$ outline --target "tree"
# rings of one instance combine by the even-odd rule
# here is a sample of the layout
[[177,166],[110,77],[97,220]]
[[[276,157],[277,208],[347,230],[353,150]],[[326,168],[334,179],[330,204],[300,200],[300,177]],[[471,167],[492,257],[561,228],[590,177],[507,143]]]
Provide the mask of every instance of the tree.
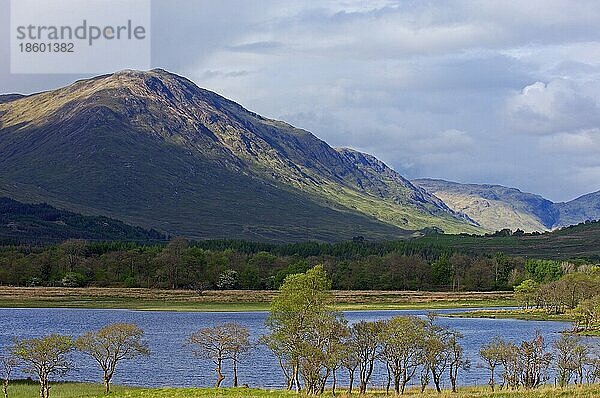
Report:
[[545,382],[548,368],[552,359],[552,354],[546,351],[546,345],[542,335],[538,330],[532,340],[528,341],[522,341],[518,351],[521,384],[526,388],[534,388]]
[[[430,322],[424,334],[424,338],[422,362],[424,368],[430,372],[437,392],[441,392],[441,377],[449,366],[451,357],[451,352],[449,348],[449,341],[451,337],[451,333],[443,328],[436,325]],[[425,387],[422,380],[422,390]]]
[[539,288],[538,283],[531,279],[527,279],[520,284],[514,287],[515,295],[518,300],[524,303],[525,310],[530,307],[530,303],[534,300]]
[[86,333],[75,341],[75,347],[79,350],[93,358],[99,365],[103,373],[103,381],[105,388],[105,392],[109,393],[111,380],[115,372],[117,364],[123,360],[129,360],[139,356],[148,356],[150,353],[147,343],[143,340],[144,331],[136,325],[125,323],[116,323],[105,326],[98,331]]
[[299,355],[300,365],[300,371],[305,385],[304,392],[309,395],[321,394],[324,390],[325,386],[330,375],[334,376],[333,377],[332,389],[335,394],[335,387],[336,379],[335,372],[341,361],[342,351],[342,340],[347,333],[345,321],[339,313],[336,317],[328,315],[314,325],[314,328],[306,333],[303,338]]
[[87,243],[85,240],[77,239],[68,239],[61,244],[60,247],[66,258],[66,268],[67,272],[72,272],[80,263],[87,250]]
[[575,326],[577,331],[581,330],[586,331],[593,329],[600,321],[600,295],[595,295],[595,296],[581,301],[574,311],[576,325]]
[[502,381],[502,387],[506,386],[508,388],[517,388],[519,384],[520,370],[519,357],[518,353],[519,347],[512,342],[507,342],[498,338],[497,343],[497,347],[501,354],[501,362],[503,370]]
[[379,337],[384,324],[382,321],[369,322],[362,321],[352,325],[350,333],[353,348],[357,351],[355,354],[358,360],[359,378],[359,394],[366,394],[367,385],[371,378],[375,361],[378,357],[380,345],[379,341]]
[[229,334],[236,337],[236,338],[232,340],[229,349],[229,357],[232,361],[233,373],[233,387],[238,387],[238,362],[241,356],[247,353],[252,347],[250,340],[250,332],[248,328],[236,323],[226,323],[224,326]]
[[18,364],[18,360],[15,356],[8,354],[10,355],[4,355],[0,356],[0,376],[3,380],[3,389],[4,397],[7,398],[9,397],[8,391],[9,385],[11,378],[12,373]]
[[480,357],[484,360],[486,368],[490,371],[490,377],[489,384],[493,392],[494,391],[495,385],[495,371],[496,367],[502,364],[504,342],[498,338],[494,338],[493,340],[482,347],[479,352]]
[[558,372],[558,377],[559,385],[563,387],[569,384],[574,375],[576,378],[576,383],[582,384],[584,376],[584,367],[589,361],[589,349],[583,344],[580,336],[568,334],[563,334],[559,339],[555,341],[553,345],[556,350],[556,365]]
[[451,330],[447,346],[449,353],[450,360],[449,361],[449,377],[451,382],[452,388],[452,392],[457,392],[457,375],[459,370],[465,370],[469,369],[470,365],[470,361],[464,357],[464,350],[459,343],[459,339],[463,338],[463,335]]
[[50,389],[49,382],[49,377],[53,374],[61,375],[66,373],[72,366],[68,356],[73,348],[73,340],[69,337],[56,334],[47,336],[38,338],[28,338],[17,340],[16,339],[11,349],[12,354],[26,364],[25,371],[29,373],[37,375],[40,385],[40,398],[48,398]]
[[260,338],[260,343],[263,344],[272,351],[277,358],[281,369],[286,381],[287,390],[291,390],[294,386],[294,377],[293,373],[294,369],[291,360],[291,355],[292,349],[288,344],[287,346],[288,341],[279,339],[272,335],[265,335]]
[[188,241],[184,238],[180,237],[176,237],[169,242],[160,253],[155,258],[155,262],[157,267],[156,274],[158,278],[162,281],[162,284],[166,284],[173,289],[177,288],[186,281],[188,281],[189,274],[189,270],[187,267],[187,262],[184,255],[189,245]]
[[394,383],[394,390],[396,394],[403,394],[407,384],[412,378],[421,363],[421,357],[424,343],[423,336],[428,323],[415,317],[404,317],[398,316],[392,318],[384,323],[380,334],[381,350],[380,357],[386,364],[392,375]]
[[215,370],[217,374],[217,379],[215,385],[218,389],[225,377],[222,373],[223,361],[228,360],[232,360],[234,365],[234,385],[237,386],[237,362],[240,355],[250,350],[249,331],[246,327],[232,322],[211,327],[201,328],[189,336],[189,343],[194,346],[194,354],[198,357],[211,360],[215,365]]
[[285,357],[289,361],[291,381],[298,393],[300,389],[300,382],[299,378],[302,355],[306,353],[307,346],[305,342],[324,320],[339,317],[331,307],[331,284],[322,265],[318,265],[304,273],[288,275],[279,289],[276,297],[272,300],[266,324],[270,332],[269,340],[272,346],[284,351],[278,353],[280,357]]
[[350,337],[350,329],[349,327],[347,336],[343,342],[341,358],[340,362],[342,367],[346,369],[348,373],[349,386],[348,387],[348,395],[352,395],[352,393],[355,375],[356,370],[359,364],[359,360],[356,347],[354,346],[353,341]]

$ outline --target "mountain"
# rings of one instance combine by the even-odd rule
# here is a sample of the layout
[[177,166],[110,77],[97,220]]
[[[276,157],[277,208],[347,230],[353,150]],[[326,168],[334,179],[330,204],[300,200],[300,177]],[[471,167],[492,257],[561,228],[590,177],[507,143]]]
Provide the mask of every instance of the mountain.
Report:
[[600,220],[600,191],[587,194],[568,202],[558,203],[556,204],[559,214],[559,226],[566,226],[575,224],[589,220]]
[[375,239],[391,238],[406,235],[407,231],[436,226],[448,232],[481,232],[473,222],[450,209],[436,197],[417,187],[373,157],[346,149],[335,149],[309,132],[280,121],[264,118],[217,94],[200,88],[185,78],[158,69],[146,72],[126,71],[79,81],[59,89],[4,101],[0,106],[0,194],[27,202],[45,202],[58,207],[91,215],[103,215],[137,225],[191,238],[240,238],[271,241],[318,240],[338,240],[360,235]]
[[494,231],[506,228],[513,230],[520,229],[526,232],[537,231],[544,231],[576,224],[590,220],[600,220],[600,191],[585,195],[569,202],[554,203],[538,195],[523,192],[515,188],[511,188],[498,185],[472,184],[465,184],[433,179],[415,179],[413,183],[439,198],[455,211],[464,213],[490,231]]
[[20,94],[0,94],[0,103],[10,102],[11,101],[25,97],[24,95]]
[[25,243],[36,244],[57,243],[69,239],[103,240],[120,241],[153,242],[167,240],[166,236],[154,230],[146,230],[139,227],[130,226],[119,221],[104,217],[95,217],[85,216],[64,210],[60,210],[46,204],[26,204],[7,198],[0,198],[0,243],[5,244],[21,244]]

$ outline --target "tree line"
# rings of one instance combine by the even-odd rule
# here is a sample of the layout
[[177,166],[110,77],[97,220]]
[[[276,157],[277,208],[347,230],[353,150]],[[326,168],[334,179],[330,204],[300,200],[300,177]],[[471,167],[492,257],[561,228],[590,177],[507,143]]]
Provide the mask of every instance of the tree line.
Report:
[[524,309],[535,309],[542,310],[551,315],[571,314],[574,320],[575,332],[591,332],[600,330],[600,267],[596,266],[581,267],[576,271],[566,273],[556,280],[540,283],[533,279],[526,279],[514,288],[516,298],[522,302]]
[[471,255],[443,250],[409,241],[376,243],[356,241],[333,244],[323,244],[311,242],[281,246],[239,241],[220,241],[190,242],[181,238],[175,238],[165,245],[139,245],[135,243],[111,242],[89,242],[81,240],[69,240],[59,245],[43,247],[0,247],[0,284],[23,286],[94,286],[168,288],[205,290],[216,289],[277,289],[288,275],[306,271],[317,264],[323,264],[333,281],[333,288],[339,290],[447,290],[461,291],[507,290],[527,279],[531,278],[539,282],[558,279],[568,267],[579,266],[579,262],[559,262],[551,260],[535,260],[498,254],[494,256]]
[[[189,335],[185,343],[197,357],[214,363],[216,376],[215,387],[220,387],[224,379],[223,369],[228,363],[233,369],[233,387],[238,387],[239,360],[258,344],[264,344],[277,358],[287,389],[311,395],[320,395],[327,389],[336,394],[338,374],[343,371],[347,376],[347,392],[352,394],[356,382],[359,394],[367,393],[376,363],[383,364],[387,372],[386,393],[404,394],[409,384],[416,384],[422,393],[430,385],[440,392],[445,379],[456,392],[459,372],[468,371],[472,365],[465,355],[460,333],[437,324],[435,314],[429,313],[426,318],[411,316],[396,316],[385,320],[348,323],[341,312],[332,307],[331,283],[323,266],[318,265],[305,272],[287,276],[271,304],[266,323],[268,333],[253,342],[247,326],[232,322],[201,328]],[[87,332],[77,338],[55,334],[36,338],[15,339],[7,355],[0,356],[0,370],[4,383],[4,393],[7,398],[11,376],[17,367],[36,376],[40,384],[40,398],[49,398],[51,377],[64,374],[75,366],[69,357],[72,350],[78,350],[90,357],[102,372],[105,391],[110,392],[110,383],[120,362],[151,354],[142,329],[134,324],[118,323],[108,325],[96,331]],[[539,332],[533,338],[519,343],[495,338],[480,348],[479,355],[490,374],[489,385],[493,391],[498,385],[500,389],[536,388],[548,382],[548,371],[554,364],[559,385],[594,383],[600,380],[600,356],[578,336],[564,333],[550,348]]]

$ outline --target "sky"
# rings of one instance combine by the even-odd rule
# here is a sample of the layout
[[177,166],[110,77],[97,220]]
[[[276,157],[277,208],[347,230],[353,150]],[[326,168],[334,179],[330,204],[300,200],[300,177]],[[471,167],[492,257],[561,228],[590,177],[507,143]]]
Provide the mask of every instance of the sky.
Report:
[[[566,201],[600,188],[600,2],[580,0],[476,1],[349,1],[246,1],[152,0],[152,65],[186,76],[200,86],[215,91],[264,116],[283,120],[312,132],[333,146],[349,147],[371,153],[408,178],[429,177],[468,183],[500,184],[539,194],[553,201]],[[0,38],[0,92],[30,93],[55,88],[90,75],[11,75],[9,64],[8,0],[0,0],[0,25],[5,31]],[[40,7],[51,7],[51,1],[40,1]]]

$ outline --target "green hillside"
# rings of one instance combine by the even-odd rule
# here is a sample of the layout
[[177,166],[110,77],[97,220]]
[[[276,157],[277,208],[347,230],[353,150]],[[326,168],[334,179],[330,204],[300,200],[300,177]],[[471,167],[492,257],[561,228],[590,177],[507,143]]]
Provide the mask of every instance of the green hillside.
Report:
[[156,231],[130,226],[119,221],[105,217],[91,217],[55,208],[46,204],[24,204],[8,198],[0,198],[0,244],[38,244],[59,243],[68,239],[102,240],[109,241],[130,241],[143,243],[148,242],[164,242],[168,237]]
[[600,221],[583,223],[547,233],[519,236],[484,236],[462,235],[435,235],[418,238],[416,242],[426,246],[443,248],[476,254],[489,254],[502,253],[521,256],[562,260],[580,258],[595,260],[600,260]]

